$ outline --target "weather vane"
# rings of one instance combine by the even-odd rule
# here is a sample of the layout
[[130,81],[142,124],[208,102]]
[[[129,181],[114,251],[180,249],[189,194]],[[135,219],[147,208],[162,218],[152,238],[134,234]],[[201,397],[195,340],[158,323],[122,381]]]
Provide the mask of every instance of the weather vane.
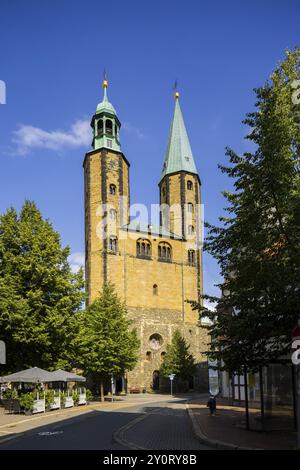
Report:
[[174,83],[173,89],[174,91],[174,95],[176,99],[178,99],[180,95],[179,94],[178,89],[178,85],[177,78]]

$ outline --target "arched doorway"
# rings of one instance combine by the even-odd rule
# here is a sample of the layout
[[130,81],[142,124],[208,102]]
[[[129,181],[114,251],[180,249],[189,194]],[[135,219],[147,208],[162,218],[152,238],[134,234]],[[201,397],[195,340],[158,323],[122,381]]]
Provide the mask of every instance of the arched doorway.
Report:
[[158,372],[157,370],[153,372],[152,387],[153,391],[158,391],[159,389],[159,370]]

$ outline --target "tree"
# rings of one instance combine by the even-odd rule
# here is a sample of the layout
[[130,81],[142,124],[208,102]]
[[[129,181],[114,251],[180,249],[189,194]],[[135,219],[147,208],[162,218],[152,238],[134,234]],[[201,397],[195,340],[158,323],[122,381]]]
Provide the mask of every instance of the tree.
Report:
[[80,353],[79,363],[86,373],[91,374],[94,378],[101,386],[101,397],[103,400],[103,380],[111,374],[116,375],[124,374],[127,371],[132,370],[137,361],[139,344],[135,330],[130,330],[131,321],[127,318],[127,314],[125,305],[118,297],[112,284],[104,284],[100,296],[83,311],[81,315],[81,324],[80,333],[78,339],[78,345]]
[[251,129],[246,138],[254,144],[255,150],[239,156],[231,149],[227,148],[230,166],[220,166],[221,171],[234,180],[234,192],[223,191],[228,204],[226,209],[228,216],[220,218],[221,226],[207,225],[209,234],[204,248],[218,260],[224,281],[220,286],[224,295],[220,299],[204,296],[209,300],[218,302],[217,312],[211,312],[194,302],[194,307],[210,317],[213,323],[209,329],[212,339],[211,345],[214,356],[223,360],[227,369],[237,371],[244,365],[253,370],[280,358],[289,352],[291,332],[300,312],[300,106],[300,52],[298,48],[293,51],[287,51],[285,59],[275,70],[266,84],[255,90],[257,100],[255,111],[248,114],[244,122]]
[[172,338],[172,342],[168,345],[167,344],[166,352],[161,368],[161,374],[166,377],[171,374],[175,374],[177,383],[183,382],[187,381],[190,377],[194,375],[196,367],[195,360],[193,356],[189,351],[189,346],[178,330],[176,330]]
[[53,369],[57,367],[71,367],[74,356],[74,352],[71,347],[73,341],[76,336],[76,316],[84,299],[82,270],[76,274],[72,273],[68,263],[69,247],[62,248],[59,235],[48,220],[44,220],[34,202],[26,201],[18,215],[14,208],[9,209],[6,213],[0,216],[0,337],[6,342],[7,350],[7,370],[12,371],[27,367],[38,366]]

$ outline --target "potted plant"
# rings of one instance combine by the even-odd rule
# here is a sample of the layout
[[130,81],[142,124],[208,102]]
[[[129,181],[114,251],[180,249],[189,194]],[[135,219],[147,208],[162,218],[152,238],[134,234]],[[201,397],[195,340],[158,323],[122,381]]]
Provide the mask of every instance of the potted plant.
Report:
[[93,399],[93,396],[91,390],[87,389],[86,390],[86,401],[88,405]]
[[4,391],[3,395],[3,399],[8,400],[16,399],[18,398],[18,394],[16,389],[12,388],[8,388]]
[[77,391],[76,390],[72,392],[72,396],[74,404],[74,406],[77,406],[79,402],[79,395]]
[[61,406],[63,408],[64,408],[66,400],[66,396],[65,392],[61,391],[63,392],[60,392]]
[[31,415],[34,407],[34,397],[32,393],[30,392],[28,393],[22,393],[19,399],[19,403],[21,408],[24,409],[26,415]]
[[50,389],[47,389],[45,393],[45,406],[47,410],[49,410],[54,402],[55,393],[54,390]]

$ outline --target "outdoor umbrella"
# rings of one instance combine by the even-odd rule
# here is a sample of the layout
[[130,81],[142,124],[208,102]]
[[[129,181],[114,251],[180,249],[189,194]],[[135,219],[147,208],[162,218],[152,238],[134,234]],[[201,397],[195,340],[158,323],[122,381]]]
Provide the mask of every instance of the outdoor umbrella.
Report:
[[37,367],[34,367],[1,377],[1,383],[41,383],[59,381],[53,375],[53,373],[47,371]]
[[51,373],[54,378],[53,382],[54,381],[67,382],[85,382],[86,380],[86,378],[82,376],[69,372],[59,369]]

